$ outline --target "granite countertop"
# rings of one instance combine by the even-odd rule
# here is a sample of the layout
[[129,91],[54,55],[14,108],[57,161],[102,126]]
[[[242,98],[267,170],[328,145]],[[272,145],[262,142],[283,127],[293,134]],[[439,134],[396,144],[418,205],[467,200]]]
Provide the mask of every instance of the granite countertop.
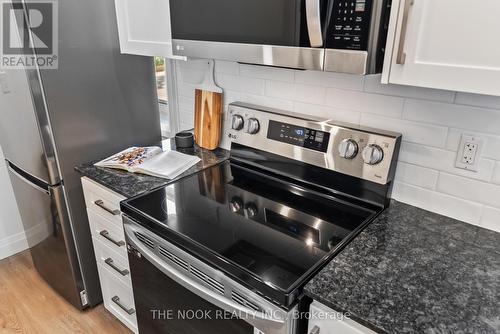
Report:
[[380,333],[500,333],[500,234],[392,200],[391,206],[354,239],[349,245],[306,285],[305,294],[337,311],[349,312],[352,319]]
[[89,162],[75,167],[81,174],[102,185],[128,198],[130,198],[153,189],[170,183],[176,180],[195,173],[199,171],[217,164],[229,158],[229,151],[219,148],[212,151],[201,148],[197,146],[192,149],[176,149],[174,139],[167,139],[162,142],[163,149],[172,149],[184,153],[197,156],[202,160],[176,178],[172,180],[144,175],[131,173],[119,170],[93,166],[98,160]]

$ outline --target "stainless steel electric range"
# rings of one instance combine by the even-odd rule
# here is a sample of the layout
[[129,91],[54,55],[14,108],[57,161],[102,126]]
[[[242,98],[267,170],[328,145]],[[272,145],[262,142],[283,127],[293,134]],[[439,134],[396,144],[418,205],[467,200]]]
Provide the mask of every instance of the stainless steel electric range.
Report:
[[303,312],[311,301],[301,295],[302,286],[316,273],[388,205],[401,139],[401,134],[349,125],[241,103],[234,103],[229,106],[229,116],[232,122],[229,135],[232,139],[230,160],[158,189],[123,202],[122,207],[139,329],[141,333],[201,334],[238,333],[292,334],[302,332]]

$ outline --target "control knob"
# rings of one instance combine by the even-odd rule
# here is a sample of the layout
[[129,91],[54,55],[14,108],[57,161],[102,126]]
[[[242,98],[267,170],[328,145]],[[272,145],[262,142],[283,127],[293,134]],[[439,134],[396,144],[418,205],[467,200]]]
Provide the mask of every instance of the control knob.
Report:
[[230,209],[233,213],[237,213],[241,211],[243,207],[243,201],[238,197],[233,197],[229,203]]
[[255,118],[250,118],[248,119],[247,128],[247,133],[251,134],[255,134],[259,132],[260,128],[260,126],[259,121]]
[[256,205],[252,203],[248,203],[245,208],[247,215],[250,218],[254,218],[258,213],[258,209]]
[[358,145],[356,141],[352,139],[344,139],[339,145],[338,149],[341,157],[347,159],[352,159],[356,157],[358,153]]
[[383,160],[384,155],[383,151],[381,147],[375,144],[368,144],[364,149],[362,154],[364,162],[367,164],[371,165],[375,165],[379,163]]
[[238,131],[242,129],[244,125],[244,120],[242,116],[238,115],[233,115],[232,118],[232,123],[231,125],[232,129],[237,130],[239,130]]

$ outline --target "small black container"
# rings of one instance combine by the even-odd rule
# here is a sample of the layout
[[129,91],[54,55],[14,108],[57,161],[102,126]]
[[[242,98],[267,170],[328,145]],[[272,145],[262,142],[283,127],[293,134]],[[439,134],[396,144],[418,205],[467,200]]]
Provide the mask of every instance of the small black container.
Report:
[[185,131],[181,132],[180,132],[175,135],[175,143],[177,148],[193,148],[194,146],[194,137],[193,133]]

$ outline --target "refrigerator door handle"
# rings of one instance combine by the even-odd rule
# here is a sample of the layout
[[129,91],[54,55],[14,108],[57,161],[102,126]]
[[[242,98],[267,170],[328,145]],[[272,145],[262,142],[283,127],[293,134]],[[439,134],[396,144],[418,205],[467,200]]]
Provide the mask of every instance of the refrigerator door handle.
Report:
[[7,166],[10,172],[15,175],[21,180],[30,186],[39,191],[45,193],[49,196],[51,195],[50,188],[47,184],[46,187],[42,187],[41,183],[43,182],[41,181],[36,182],[34,177],[30,175],[25,172],[22,172],[21,170],[14,166],[8,161],[7,162]]

